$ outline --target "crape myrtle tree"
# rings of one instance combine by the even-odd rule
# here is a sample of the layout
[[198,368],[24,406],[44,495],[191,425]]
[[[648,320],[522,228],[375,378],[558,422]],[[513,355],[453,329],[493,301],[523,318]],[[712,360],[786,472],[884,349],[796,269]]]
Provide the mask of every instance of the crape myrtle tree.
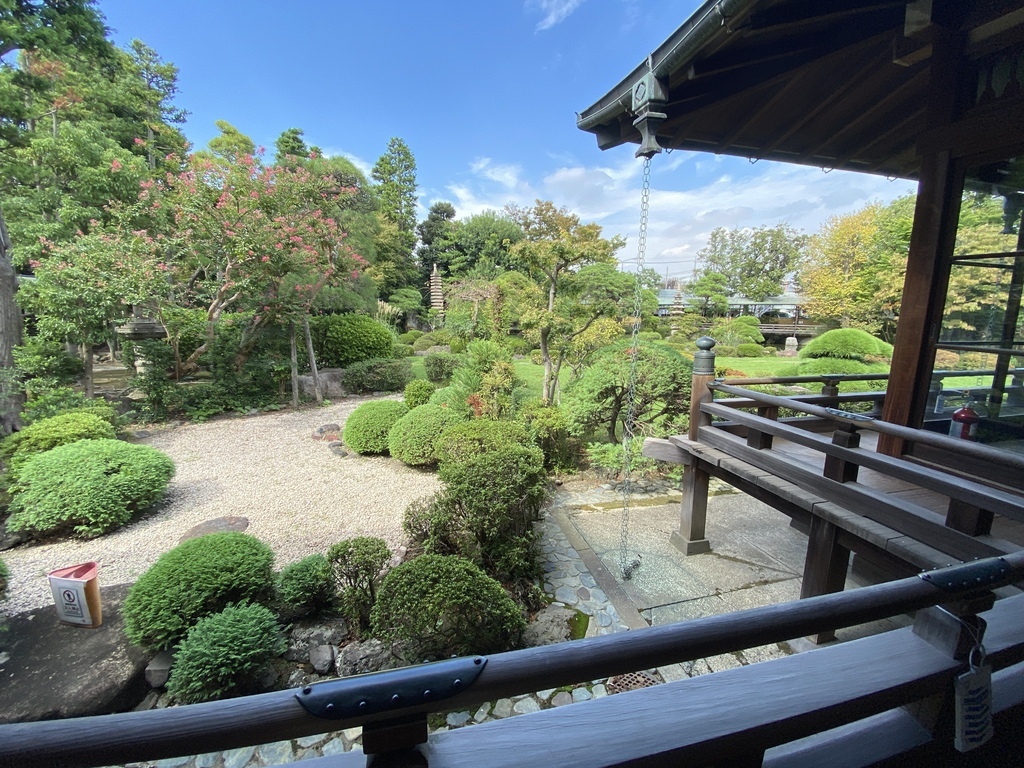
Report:
[[155,212],[164,211],[163,228],[152,240],[154,259],[171,273],[176,301],[206,308],[207,339],[178,365],[178,376],[194,372],[213,340],[215,324],[225,311],[250,311],[234,359],[235,369],[241,370],[254,348],[261,332],[305,312],[324,288],[340,281],[355,279],[364,262],[345,242],[346,235],[335,218],[339,202],[355,192],[350,188],[340,187],[331,176],[317,175],[300,166],[292,168],[264,165],[259,155],[241,154],[222,158],[194,155],[186,159],[179,173],[168,172],[157,183],[144,183],[139,197]]
[[[18,271],[30,273],[29,262],[45,260],[44,250],[66,242],[109,221],[108,202],[133,200],[146,167],[158,167],[166,153],[184,146],[184,138],[174,126],[185,115],[170,104],[176,89],[176,68],[160,61],[153,50],[134,40],[127,52],[116,49],[107,39],[102,17],[89,0],[13,0],[0,4],[0,193],[5,201],[0,224],[0,369],[11,370],[11,349],[21,341],[20,312],[14,300]],[[13,400],[3,399],[2,433],[18,426],[19,401],[16,392]]]
[[521,326],[534,334],[539,344],[544,368],[542,396],[545,402],[557,401],[559,368],[573,340],[588,329],[597,318],[621,312],[624,303],[632,299],[632,277],[616,270],[615,254],[625,243],[618,235],[610,240],[601,236],[601,227],[595,223],[583,224],[578,216],[547,201],[538,200],[532,208],[506,207],[506,213],[523,231],[525,237],[510,248],[510,256],[520,268],[532,278],[537,289],[530,300],[529,292],[521,294],[526,300],[521,308]]

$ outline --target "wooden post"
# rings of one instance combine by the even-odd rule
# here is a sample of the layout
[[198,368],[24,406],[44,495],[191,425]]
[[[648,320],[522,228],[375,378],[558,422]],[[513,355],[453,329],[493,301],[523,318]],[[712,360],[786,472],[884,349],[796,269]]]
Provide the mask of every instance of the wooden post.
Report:
[[[674,531],[670,539],[673,545],[687,555],[701,554],[710,551],[710,544],[705,535],[706,514],[710,475],[700,467],[700,461],[695,461],[684,470],[682,486],[683,493],[679,531]],[[694,357],[691,391],[691,404],[688,437],[694,441],[698,440],[700,427],[710,425],[711,415],[701,412],[701,403],[711,402],[714,393],[707,387],[715,378],[715,354],[713,350],[716,340],[705,336],[697,340],[698,351]]]
[[[805,563],[801,587],[801,598],[813,597],[843,591],[850,557],[850,550],[838,544],[839,528],[832,523],[816,515],[811,519]],[[818,644],[835,640],[835,630],[829,630],[809,636],[811,642]]]
[[[856,481],[858,473],[859,466],[852,462],[829,455],[826,455],[823,474],[826,478],[843,483]],[[833,433],[832,444],[852,449],[859,447],[860,435],[855,426],[848,424],[840,424]]]
[[972,536],[990,535],[994,516],[992,512],[956,499],[950,499],[945,520],[946,526],[962,532]]
[[825,378],[822,383],[821,395],[825,396],[836,397],[839,393],[838,380],[834,379]]

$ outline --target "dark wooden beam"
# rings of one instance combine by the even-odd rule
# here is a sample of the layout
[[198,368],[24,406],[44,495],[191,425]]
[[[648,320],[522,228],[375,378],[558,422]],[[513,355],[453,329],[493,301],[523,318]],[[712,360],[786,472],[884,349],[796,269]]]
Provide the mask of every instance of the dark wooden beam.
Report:
[[715,149],[716,153],[720,153],[729,146],[753,124],[755,124],[793,90],[803,82],[805,73],[801,72],[792,77],[788,82],[776,91],[775,95],[770,98],[746,120],[739,122],[733,130],[726,134]]
[[891,20],[890,25],[898,24],[901,30],[907,0],[876,0],[869,2],[862,0],[801,0],[759,11],[751,15],[749,24],[744,28],[752,33],[776,32],[810,24],[816,24],[825,21],[839,21],[858,24],[862,23],[864,15],[884,15]]
[[[905,140],[896,146],[898,147],[914,145],[914,133],[907,130],[912,126],[923,119],[926,108],[922,106],[918,109],[908,111],[905,117],[885,130],[875,135],[872,140],[853,149],[848,149],[837,157],[836,164],[842,166],[849,162],[854,158],[864,156],[873,148],[895,137],[903,136]],[[898,149],[894,152],[888,154],[898,154]]]

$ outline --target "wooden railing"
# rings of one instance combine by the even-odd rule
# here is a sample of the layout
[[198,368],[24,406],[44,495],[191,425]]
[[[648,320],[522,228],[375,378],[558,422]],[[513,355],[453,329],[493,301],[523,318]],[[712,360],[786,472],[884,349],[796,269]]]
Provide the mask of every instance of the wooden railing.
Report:
[[[307,688],[153,711],[0,726],[0,768],[51,768],[110,765],[204,753],[361,726],[368,764],[407,765],[456,766],[580,765],[604,766],[686,761],[690,764],[771,765],[796,749],[829,764],[828,752],[842,749],[846,765],[867,764],[929,739],[936,723],[899,708],[933,695],[948,696],[974,640],[984,638],[988,658],[996,670],[997,710],[1018,706],[1022,700],[1020,663],[1024,658],[1024,596],[993,602],[991,590],[1024,579],[1024,553],[1016,553],[859,590],[591,639],[319,683]],[[748,648],[909,612],[919,611],[915,627],[804,654],[427,737],[427,713],[473,707],[495,699]],[[901,739],[866,740],[861,746],[861,763],[850,762],[844,728],[849,724],[890,734],[898,728]],[[363,764],[358,752],[305,763],[319,767]]]

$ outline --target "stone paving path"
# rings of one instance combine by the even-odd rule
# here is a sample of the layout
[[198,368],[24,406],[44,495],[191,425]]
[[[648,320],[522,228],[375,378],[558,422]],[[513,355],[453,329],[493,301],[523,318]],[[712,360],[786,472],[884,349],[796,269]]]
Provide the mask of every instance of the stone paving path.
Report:
[[[591,616],[587,632],[587,637],[628,630],[627,626],[584,562],[580,552],[572,546],[556,519],[557,509],[610,501],[619,496],[609,485],[577,492],[559,491],[554,497],[539,524],[541,552],[544,558],[544,590],[555,602]],[[130,764],[124,768],[263,768],[316,757],[333,755],[361,747],[361,728],[357,728],[215,753],[167,759],[154,762]],[[545,690],[486,703],[474,711],[443,712],[444,724],[432,727],[432,733],[599,698],[608,695],[605,678],[576,686]],[[666,669],[664,679],[676,678]],[[654,493],[636,493],[638,498]]]

